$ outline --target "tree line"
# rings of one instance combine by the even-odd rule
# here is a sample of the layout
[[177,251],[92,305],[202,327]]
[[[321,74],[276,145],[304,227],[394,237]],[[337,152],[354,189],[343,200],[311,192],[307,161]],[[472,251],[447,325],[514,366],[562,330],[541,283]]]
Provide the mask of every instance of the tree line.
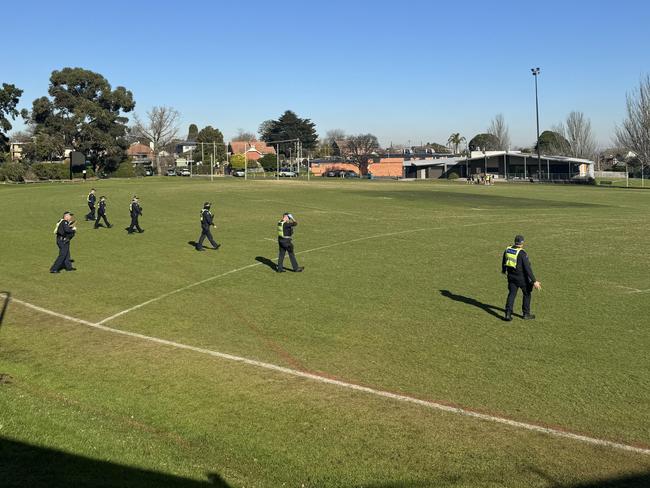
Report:
[[[132,142],[139,141],[149,145],[153,154],[155,167],[160,170],[161,158],[174,153],[176,145],[180,143],[178,123],[181,115],[171,107],[155,106],[142,117],[134,113],[135,101],[132,92],[122,86],[113,87],[103,75],[85,69],[68,67],[51,72],[48,94],[33,101],[30,110],[19,110],[18,105],[23,91],[13,84],[3,83],[0,92],[0,162],[10,160],[8,153],[12,122],[21,117],[26,121],[27,130],[12,135],[15,141],[22,142],[22,159],[28,163],[63,160],[66,149],[82,152],[95,171],[114,172],[126,158],[126,150]],[[296,157],[297,140],[304,156],[317,157],[332,156],[334,150],[365,172],[369,161],[376,157],[381,148],[377,137],[372,134],[347,135],[341,129],[333,129],[320,139],[313,121],[287,109],[279,118],[263,121],[258,128],[259,139],[277,149],[281,159]],[[626,117],[616,130],[613,140],[617,154],[625,153],[641,166],[650,164],[650,76],[644,76],[637,88],[627,95]],[[590,121],[582,112],[572,111],[565,120],[542,132],[537,143],[524,151],[536,152],[538,143],[541,153],[566,155],[579,158],[596,159],[598,148],[593,135]],[[452,133],[445,144],[427,143],[425,148],[434,152],[461,153],[465,151],[510,150],[509,130],[503,115],[497,114],[485,132],[477,134],[468,141],[459,133]],[[209,125],[199,130],[196,124],[190,124],[185,140],[214,147],[210,153],[195,151],[191,158],[196,162],[224,162],[230,149],[220,129]],[[232,141],[256,141],[256,135],[240,129]],[[275,168],[276,158],[267,155],[259,162],[267,169]],[[244,157],[233,159],[235,165],[246,165]],[[133,112],[133,121],[130,126],[128,115]],[[389,154],[397,148],[390,147]]]

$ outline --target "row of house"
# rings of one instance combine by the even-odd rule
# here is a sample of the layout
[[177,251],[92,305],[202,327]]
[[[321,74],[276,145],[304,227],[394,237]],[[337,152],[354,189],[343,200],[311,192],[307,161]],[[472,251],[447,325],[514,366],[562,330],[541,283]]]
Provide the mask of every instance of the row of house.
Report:
[[[248,160],[256,161],[267,154],[276,154],[275,148],[260,141],[252,140],[254,141],[233,141],[228,144],[228,152],[230,155],[237,154],[245,154]],[[127,150],[127,155],[135,164],[147,164],[152,162],[155,158],[155,154],[151,144],[147,145],[139,142],[134,142]],[[175,160],[180,160],[187,161],[186,155],[191,159],[194,152],[201,151],[201,144],[194,141],[180,141],[176,144],[174,154]],[[168,152],[163,151],[158,155],[163,156],[171,156]],[[212,147],[211,143],[206,143],[205,148]]]

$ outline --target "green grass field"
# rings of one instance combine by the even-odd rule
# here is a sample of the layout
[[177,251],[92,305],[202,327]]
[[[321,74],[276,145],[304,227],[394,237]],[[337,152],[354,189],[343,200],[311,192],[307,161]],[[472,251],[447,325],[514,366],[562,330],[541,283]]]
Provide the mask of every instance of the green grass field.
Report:
[[630,178],[626,180],[625,178],[620,179],[608,178],[597,178],[596,181],[600,186],[621,187],[626,188],[645,188],[650,189],[650,181],[646,177],[643,181],[641,178]]
[[[83,219],[88,183],[0,186],[0,222],[3,240],[0,288],[19,300],[94,324],[131,308],[139,307],[102,323],[107,327],[223,353],[485,414],[647,449],[650,444],[650,277],[647,258],[650,192],[577,186],[498,185],[490,187],[434,182],[333,181],[251,181],[150,178],[92,182],[109,200],[108,215],[115,228],[94,230]],[[569,439],[405,402],[86,325],[11,302],[0,330],[0,478],[2,486],[347,487],[528,487],[649,486],[650,452],[635,452]],[[500,272],[501,254],[517,232],[525,235],[533,267],[544,288],[532,298],[536,321],[501,321],[507,286]],[[283,211],[292,211],[298,221],[296,247],[304,273],[275,274],[267,261],[276,259],[275,226]],[[71,246],[77,272],[47,273],[56,253],[52,230],[62,210],[76,211],[79,231]],[[188,244],[199,236],[198,214],[204,201],[213,201],[221,250],[198,253]],[[126,235],[129,199],[134,193],[142,198],[144,235]]]

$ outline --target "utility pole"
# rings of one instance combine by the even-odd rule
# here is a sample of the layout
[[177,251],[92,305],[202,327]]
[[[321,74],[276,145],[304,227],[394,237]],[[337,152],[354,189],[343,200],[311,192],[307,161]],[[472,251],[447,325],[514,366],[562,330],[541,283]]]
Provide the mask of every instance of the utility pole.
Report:
[[[536,112],[537,140],[537,148],[538,170],[538,174],[541,179],[541,167],[540,144],[539,121],[539,115],[538,92],[538,82],[537,78],[541,71],[539,67],[530,69],[533,75],[535,80],[535,90]],[[548,173],[547,176],[548,179]]]

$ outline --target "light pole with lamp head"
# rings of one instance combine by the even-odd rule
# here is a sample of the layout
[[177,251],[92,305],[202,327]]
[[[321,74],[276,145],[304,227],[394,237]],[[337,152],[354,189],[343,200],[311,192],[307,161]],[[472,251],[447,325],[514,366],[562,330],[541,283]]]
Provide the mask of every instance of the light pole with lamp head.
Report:
[[540,145],[539,122],[539,115],[538,92],[538,85],[537,78],[541,71],[539,67],[530,69],[535,79],[535,90],[536,112],[537,139],[537,148],[538,170],[538,174],[541,179],[541,166]]

